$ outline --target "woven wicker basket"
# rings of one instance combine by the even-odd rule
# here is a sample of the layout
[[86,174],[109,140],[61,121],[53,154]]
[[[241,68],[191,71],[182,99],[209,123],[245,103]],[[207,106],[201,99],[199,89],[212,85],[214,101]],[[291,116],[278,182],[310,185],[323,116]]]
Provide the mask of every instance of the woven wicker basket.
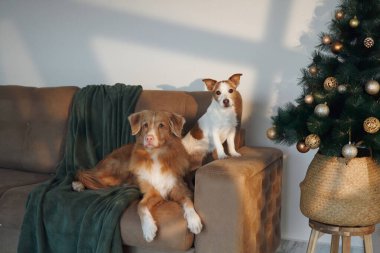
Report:
[[344,158],[332,157],[316,154],[309,167],[304,181],[300,184],[301,190],[301,199],[300,204],[301,212],[307,217],[318,222],[343,226],[364,226],[376,224],[380,221],[380,168],[370,157],[356,158],[349,160]]

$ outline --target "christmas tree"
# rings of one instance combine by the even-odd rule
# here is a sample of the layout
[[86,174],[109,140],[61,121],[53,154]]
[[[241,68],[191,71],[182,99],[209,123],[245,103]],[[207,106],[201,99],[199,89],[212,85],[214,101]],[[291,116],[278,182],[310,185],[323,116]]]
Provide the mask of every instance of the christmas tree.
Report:
[[297,143],[297,149],[302,153],[319,148],[319,153],[329,156],[343,156],[347,158],[355,158],[361,150],[368,150],[367,155],[371,155],[380,164],[380,84],[380,0],[343,0],[339,4],[330,23],[328,32],[321,33],[320,37],[321,41],[312,55],[312,61],[307,67],[303,69],[299,84],[302,88],[302,93],[296,101],[278,109],[277,115],[272,117],[273,126],[267,130],[267,136],[275,142],[290,145]]

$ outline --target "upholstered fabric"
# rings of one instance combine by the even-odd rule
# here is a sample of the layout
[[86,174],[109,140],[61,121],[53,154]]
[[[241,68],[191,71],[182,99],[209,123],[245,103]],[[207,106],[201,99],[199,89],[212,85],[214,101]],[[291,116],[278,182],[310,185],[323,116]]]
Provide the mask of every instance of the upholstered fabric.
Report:
[[40,88],[16,86],[1,86],[0,99],[0,166],[4,168],[15,169],[38,172],[54,172],[62,154],[63,142],[66,130],[69,110],[73,94],[79,89],[75,87]]
[[137,202],[133,203],[123,214],[120,222],[121,232],[123,243],[127,245],[149,249],[160,250],[178,250],[182,251],[187,250],[192,246],[194,235],[188,230],[186,220],[184,219],[182,207],[180,207],[176,202],[168,201],[155,208],[156,211],[152,214],[157,223],[158,229],[157,237],[153,241],[149,243],[144,240],[142,232],[140,220],[137,213]]
[[279,150],[271,148],[254,148],[244,147],[238,150],[243,157],[214,161],[200,168],[196,173],[195,196],[195,205],[204,223],[204,230],[195,239],[195,245],[197,252],[239,253],[258,252],[262,253],[273,252],[280,243],[280,213],[282,165],[282,155]]

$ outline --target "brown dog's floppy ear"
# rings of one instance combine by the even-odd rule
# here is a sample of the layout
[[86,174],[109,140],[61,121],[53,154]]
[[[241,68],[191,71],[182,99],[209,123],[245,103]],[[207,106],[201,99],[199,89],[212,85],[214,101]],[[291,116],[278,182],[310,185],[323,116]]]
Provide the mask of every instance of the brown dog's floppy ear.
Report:
[[182,130],[185,123],[185,118],[178,114],[174,113],[169,113],[169,122],[170,128],[173,134],[181,138],[182,136]]
[[228,79],[235,84],[237,86],[239,85],[240,81],[240,76],[242,76],[242,74],[238,73],[233,75]]
[[202,81],[205,83],[208,90],[211,91],[213,90],[215,85],[217,82],[216,80],[210,79],[203,79]]
[[134,113],[129,116],[128,119],[130,123],[132,134],[132,135],[136,135],[141,129],[141,117],[143,112],[136,112],[138,113]]

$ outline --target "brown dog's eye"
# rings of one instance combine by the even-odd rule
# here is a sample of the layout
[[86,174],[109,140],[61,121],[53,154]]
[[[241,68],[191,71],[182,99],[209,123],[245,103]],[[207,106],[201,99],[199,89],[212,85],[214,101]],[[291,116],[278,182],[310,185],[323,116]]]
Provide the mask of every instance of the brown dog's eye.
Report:
[[229,89],[228,91],[229,93],[233,93],[233,89]]
[[220,90],[216,91],[216,95],[220,95],[222,93],[219,91]]
[[144,129],[148,128],[148,123],[144,123],[143,126]]
[[162,124],[161,122],[158,127],[161,128],[165,127],[164,126],[163,122]]

